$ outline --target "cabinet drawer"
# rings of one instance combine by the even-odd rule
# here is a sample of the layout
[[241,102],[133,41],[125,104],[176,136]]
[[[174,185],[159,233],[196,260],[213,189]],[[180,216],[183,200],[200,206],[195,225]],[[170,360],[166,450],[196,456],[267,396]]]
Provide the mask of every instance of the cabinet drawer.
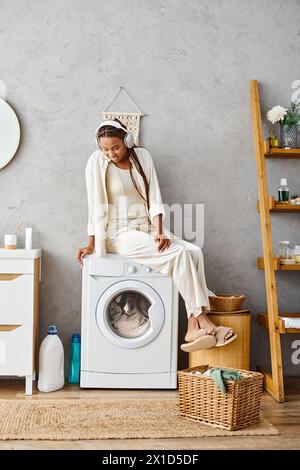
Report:
[[34,274],[23,274],[19,275],[9,274],[0,274],[0,324],[33,324],[33,312],[34,290]]
[[16,273],[33,274],[34,272],[34,259],[5,259],[1,258],[0,261],[0,272],[3,273]]
[[33,335],[33,330],[32,326],[20,326],[16,325],[6,326],[0,325],[0,375],[32,375]]

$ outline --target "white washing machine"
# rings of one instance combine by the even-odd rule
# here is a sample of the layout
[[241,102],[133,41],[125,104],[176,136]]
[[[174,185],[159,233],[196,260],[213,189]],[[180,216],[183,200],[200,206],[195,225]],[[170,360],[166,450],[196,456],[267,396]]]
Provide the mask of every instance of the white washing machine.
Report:
[[177,348],[178,326],[178,293],[171,278],[132,261],[128,258],[115,254],[110,254],[102,258],[91,255],[84,258],[82,283],[81,352],[81,387],[110,388],[152,388],[173,389],[177,388]]

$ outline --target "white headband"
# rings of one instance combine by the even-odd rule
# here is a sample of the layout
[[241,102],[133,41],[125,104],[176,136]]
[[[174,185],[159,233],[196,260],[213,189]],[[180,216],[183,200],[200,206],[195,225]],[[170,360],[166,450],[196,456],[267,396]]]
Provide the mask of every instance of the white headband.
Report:
[[95,132],[96,135],[97,133],[100,129],[101,128],[105,126],[111,126],[120,129],[124,130],[127,134],[128,131],[120,124],[117,121],[107,120],[101,123]]

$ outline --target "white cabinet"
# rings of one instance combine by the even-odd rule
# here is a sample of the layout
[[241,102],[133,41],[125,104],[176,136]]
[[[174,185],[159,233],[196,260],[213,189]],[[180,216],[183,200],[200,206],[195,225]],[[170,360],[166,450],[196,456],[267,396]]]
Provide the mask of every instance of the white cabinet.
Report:
[[0,376],[24,376],[26,380],[25,392],[28,396],[32,394],[32,381],[36,374],[36,367],[38,332],[39,308],[39,283],[41,280],[41,250],[6,250],[0,249]]

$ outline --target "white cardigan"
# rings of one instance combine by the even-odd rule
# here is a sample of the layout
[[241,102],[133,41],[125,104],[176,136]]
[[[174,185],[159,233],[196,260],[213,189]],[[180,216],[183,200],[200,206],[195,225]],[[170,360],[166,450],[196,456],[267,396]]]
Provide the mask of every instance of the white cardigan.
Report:
[[[85,172],[87,192],[88,208],[88,219],[87,232],[89,236],[95,235],[95,246],[96,256],[106,256],[106,249],[105,242],[108,217],[108,200],[105,181],[106,169],[111,160],[101,151],[97,149],[90,157],[87,163]],[[150,152],[144,148],[136,147],[135,151],[146,176],[149,186],[149,209],[148,214],[152,224],[154,221],[154,217],[161,213],[165,218],[165,211],[162,202],[160,190],[156,173]],[[140,192],[146,200],[146,192],[143,178],[136,169],[133,162],[132,172]]]

